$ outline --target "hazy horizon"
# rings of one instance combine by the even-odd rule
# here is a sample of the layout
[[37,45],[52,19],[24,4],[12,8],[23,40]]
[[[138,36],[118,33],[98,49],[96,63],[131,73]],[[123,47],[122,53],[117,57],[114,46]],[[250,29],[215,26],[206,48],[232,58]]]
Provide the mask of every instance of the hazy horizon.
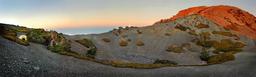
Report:
[[180,10],[196,6],[201,6],[224,5],[228,5],[237,7],[249,12],[250,13],[256,16],[256,7],[251,7],[256,4],[256,0],[195,0],[191,1],[173,0],[127,0],[123,1],[117,0],[0,0],[0,23],[3,23],[19,25],[31,28],[41,28],[53,30],[67,34],[82,34],[99,33],[106,32],[115,28],[119,26],[138,26],[138,27],[150,25],[157,21],[161,19],[168,18],[178,13]]

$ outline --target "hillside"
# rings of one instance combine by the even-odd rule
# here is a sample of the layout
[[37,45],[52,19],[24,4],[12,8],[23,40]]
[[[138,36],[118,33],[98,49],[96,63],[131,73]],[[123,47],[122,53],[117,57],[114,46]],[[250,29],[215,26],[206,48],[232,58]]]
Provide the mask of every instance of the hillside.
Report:
[[[176,15],[169,19],[162,20],[150,26],[142,27],[120,27],[104,33],[99,34],[79,35],[67,35],[53,31],[49,31],[42,29],[37,29],[8,24],[0,24],[0,46],[2,54],[0,54],[0,59],[1,65],[0,76],[14,76],[18,75],[29,76],[42,76],[46,75],[55,76],[71,76],[75,75],[82,76],[128,76],[154,76],[183,76],[187,77],[192,75],[196,77],[214,76],[218,75],[221,77],[233,76],[235,75],[239,77],[243,76],[254,77],[256,69],[250,68],[255,64],[254,57],[256,56],[255,52],[256,42],[254,38],[255,25],[251,21],[255,17],[246,12],[242,11],[244,16],[234,16],[233,12],[226,13],[226,9],[241,10],[230,6],[202,6],[200,7],[195,7],[183,10]],[[215,12],[222,12],[227,15],[215,15]],[[227,16],[224,18],[230,21],[222,20],[222,16]],[[246,19],[237,20],[240,18],[248,18]],[[239,26],[231,24],[238,24]]]
[[236,7],[230,6],[221,5],[219,6],[205,6],[193,7],[186,9],[182,10],[177,14],[170,18],[162,20],[156,23],[163,23],[172,21],[177,19],[178,18],[182,18],[182,17],[194,14],[198,14],[207,18],[208,19],[225,28],[236,31],[238,33],[255,39],[256,37],[256,17],[249,13]]
[[3,38],[0,35],[0,52],[1,50],[0,59],[1,63],[0,64],[0,76],[9,77],[17,76],[26,77],[36,76],[37,77],[46,77],[44,76],[53,77],[59,76],[64,77],[76,76],[103,77],[132,77],[130,76],[137,77],[145,76],[150,77],[159,77],[157,76],[166,77],[188,77],[186,76],[193,77],[205,77],[212,76],[225,77],[229,76],[236,77],[254,77],[255,75],[256,69],[254,69],[256,53],[252,51],[255,49],[249,50],[236,54],[236,60],[222,64],[207,66],[197,67],[199,66],[179,67],[169,67],[153,69],[143,69],[121,68],[117,68],[85,60],[83,60],[63,55],[60,55],[56,53],[53,53],[45,48],[44,46],[39,44],[33,43],[29,46],[24,46],[8,40]]

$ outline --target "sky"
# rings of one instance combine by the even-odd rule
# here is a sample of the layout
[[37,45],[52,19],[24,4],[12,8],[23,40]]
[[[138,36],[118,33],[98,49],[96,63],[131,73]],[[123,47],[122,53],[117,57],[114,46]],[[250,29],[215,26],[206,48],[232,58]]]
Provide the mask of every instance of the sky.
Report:
[[157,21],[161,19],[168,18],[178,13],[178,11],[191,7],[198,6],[226,5],[236,6],[256,16],[256,0],[0,0],[0,23],[5,23],[19,25],[32,28],[42,28],[52,30],[56,30],[63,33],[70,34],[80,34],[99,33],[106,32],[110,30],[119,26],[138,26],[138,27],[150,25]]

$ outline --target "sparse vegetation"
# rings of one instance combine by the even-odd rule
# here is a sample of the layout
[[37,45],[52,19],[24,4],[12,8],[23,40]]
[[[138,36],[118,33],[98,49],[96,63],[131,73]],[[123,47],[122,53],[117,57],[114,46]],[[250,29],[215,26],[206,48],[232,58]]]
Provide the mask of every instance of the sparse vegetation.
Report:
[[84,38],[85,39],[77,40],[75,41],[77,42],[88,48],[92,47],[96,47],[95,46],[91,40]]
[[182,47],[178,47],[177,45],[171,45],[167,47],[166,51],[171,52],[178,53],[182,53],[183,49]]
[[216,50],[221,52],[225,52],[234,51],[238,52],[242,51],[241,47],[242,48],[246,45],[244,43],[240,42],[234,42],[229,39],[222,39],[220,42],[213,45]]
[[17,37],[17,33],[14,31],[16,30],[10,29],[3,28],[3,29],[0,34],[1,34],[1,36],[9,40],[17,43],[22,45],[27,46],[29,45],[29,42],[25,40],[18,39]]
[[52,46],[48,46],[48,49],[52,51],[53,52],[59,53],[60,52],[65,52],[66,51],[64,47],[65,46],[59,45],[56,45]]
[[171,34],[169,33],[165,33],[165,36],[171,36]]
[[191,35],[198,36],[198,34],[194,31],[196,30],[190,30],[188,33]]
[[167,64],[176,65],[179,64],[173,61],[166,60],[162,60],[156,59],[158,60],[155,60],[154,64]]
[[139,46],[144,46],[144,44],[141,40],[137,40],[139,41],[136,41],[136,45]]
[[42,29],[33,29],[26,35],[28,36],[28,40],[32,42],[43,44],[47,44],[50,43],[46,41],[49,39],[50,39],[50,34],[45,31]]
[[201,55],[200,54],[200,59],[204,61],[208,61],[210,57],[209,52],[205,51],[204,51],[200,53]]
[[189,43],[184,43],[180,46],[183,48],[183,47],[187,48],[191,48],[191,44]]
[[199,23],[201,24],[196,25],[195,27],[199,28],[197,29],[205,28],[209,28],[209,26],[205,24]]
[[91,40],[87,39],[83,39],[81,40],[76,40],[76,42],[77,42],[90,49],[88,51],[87,49],[87,53],[86,56],[92,58],[94,58],[96,55],[97,48],[96,47]]
[[216,34],[226,36],[230,37],[237,36],[231,33],[232,32],[219,31],[214,31],[211,33]]
[[119,45],[123,47],[128,45],[128,42],[127,41],[123,39],[124,40],[120,40]]
[[208,58],[210,59],[206,62],[209,64],[213,64],[222,63],[228,61],[236,59],[235,58],[232,52],[225,52],[227,53],[223,53],[218,55],[214,55]]
[[87,52],[86,56],[91,58],[95,58],[96,54],[97,48],[90,48]]
[[142,34],[142,31],[140,30],[136,30],[137,32],[137,34]]
[[190,30],[190,28],[188,27],[186,27],[182,25],[179,24],[175,26],[175,28],[183,31]]

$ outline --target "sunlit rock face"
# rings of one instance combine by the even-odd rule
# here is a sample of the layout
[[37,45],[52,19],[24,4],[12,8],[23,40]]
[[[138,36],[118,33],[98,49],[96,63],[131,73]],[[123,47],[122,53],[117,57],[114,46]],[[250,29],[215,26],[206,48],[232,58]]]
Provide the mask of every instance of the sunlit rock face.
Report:
[[172,21],[182,17],[194,14],[198,14],[207,18],[219,25],[224,27],[224,28],[233,30],[240,34],[247,36],[251,38],[256,39],[256,17],[249,13],[236,7],[231,6],[227,6],[221,5],[219,6],[208,6],[210,7],[204,6],[194,7],[182,10],[179,13],[172,17],[168,19],[163,19],[157,22],[158,23],[164,23]]

